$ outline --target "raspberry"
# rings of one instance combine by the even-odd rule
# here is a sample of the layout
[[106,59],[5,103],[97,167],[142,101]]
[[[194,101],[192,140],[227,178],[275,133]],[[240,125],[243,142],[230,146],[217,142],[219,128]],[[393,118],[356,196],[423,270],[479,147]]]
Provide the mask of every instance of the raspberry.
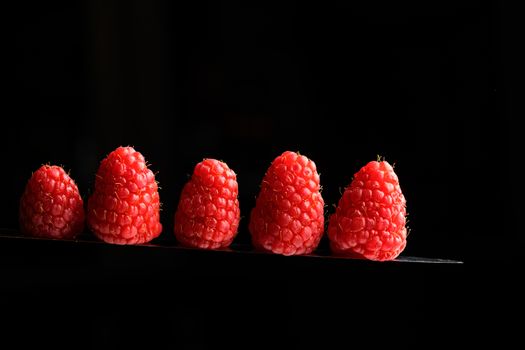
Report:
[[236,235],[240,219],[240,212],[238,198],[238,186],[235,173],[223,162],[213,159],[206,159],[196,165],[192,177],[184,186],[175,216],[174,231],[178,241],[187,246],[208,249],[224,248],[230,245]]
[[398,178],[390,164],[385,161],[371,161],[357,172],[349,187],[345,189],[334,214],[330,216],[328,232],[331,247],[334,253],[344,254],[378,261],[393,260],[402,252],[406,245],[407,230],[405,226],[406,202],[399,185]]
[[288,255],[310,254],[318,245],[324,230],[324,201],[320,193],[320,179],[316,169],[315,163],[306,157],[293,152],[287,151],[275,159],[265,174],[255,208],[252,209],[249,227],[253,243],[256,248],[279,254]]
[[32,236],[59,239],[71,239],[77,236],[84,229],[84,215],[83,202],[76,184],[64,170],[64,169],[58,166],[43,165],[32,175],[27,184],[20,201],[19,214],[20,225],[22,233]]
[[94,192],[88,200],[88,225],[95,235],[107,243],[120,244],[141,244],[150,241],[160,235],[162,228],[159,216],[160,204],[157,184],[153,173],[147,166],[143,156],[131,147],[119,147],[102,160],[96,176]]

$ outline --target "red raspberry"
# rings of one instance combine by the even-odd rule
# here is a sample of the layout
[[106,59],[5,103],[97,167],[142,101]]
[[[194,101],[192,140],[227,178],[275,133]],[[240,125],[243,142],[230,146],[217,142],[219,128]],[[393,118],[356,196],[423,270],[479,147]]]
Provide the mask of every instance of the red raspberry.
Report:
[[150,241],[160,235],[162,228],[159,217],[160,204],[157,184],[153,173],[147,166],[143,156],[131,147],[119,147],[102,160],[96,176],[94,192],[88,200],[88,224],[91,230],[102,240],[108,243],[119,244],[141,244]]
[[224,248],[230,245],[237,233],[240,217],[240,212],[238,198],[238,186],[235,173],[223,162],[213,159],[206,159],[196,165],[192,177],[184,186],[175,216],[174,232],[179,242],[187,246],[208,249]]
[[84,215],[83,202],[76,184],[64,170],[64,169],[58,166],[43,165],[32,175],[27,184],[20,201],[19,215],[20,225],[22,233],[32,236],[39,237],[62,239],[71,239],[77,236],[84,229]]
[[407,230],[405,226],[406,202],[399,185],[398,178],[390,164],[385,161],[371,161],[356,173],[350,185],[344,192],[339,202],[335,213],[330,216],[328,234],[332,250],[336,253],[345,254],[380,261],[395,259],[403,250],[406,245]]
[[320,193],[320,179],[314,162],[305,157],[296,153],[287,151],[275,159],[265,174],[255,208],[252,209],[249,227],[252,237],[253,244],[257,248],[270,251],[278,254],[289,255],[310,254],[318,245],[324,230],[324,201]]

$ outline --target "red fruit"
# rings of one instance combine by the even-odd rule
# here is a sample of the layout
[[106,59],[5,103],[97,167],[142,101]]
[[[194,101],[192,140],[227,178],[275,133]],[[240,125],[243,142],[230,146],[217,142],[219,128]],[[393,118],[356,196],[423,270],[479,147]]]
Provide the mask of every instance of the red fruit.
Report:
[[64,170],[64,169],[58,166],[43,165],[32,175],[27,184],[20,201],[19,214],[20,225],[22,233],[30,236],[61,239],[72,239],[82,232],[84,225],[84,215],[83,202],[76,184]]
[[320,193],[320,179],[314,162],[305,157],[296,153],[287,151],[275,159],[265,174],[255,208],[252,209],[249,227],[252,237],[253,244],[257,248],[285,255],[310,254],[318,245],[324,230],[324,201]]
[[147,166],[143,156],[131,147],[119,147],[102,160],[95,179],[95,190],[88,201],[88,224],[91,230],[102,240],[108,243],[119,244],[141,244],[150,241],[161,234],[162,228],[159,217],[160,204],[157,184],[153,173]]
[[390,164],[385,161],[372,161],[362,168],[355,174],[350,186],[346,188],[335,212],[330,218],[329,223],[328,234],[332,250],[337,253],[381,261],[394,259],[402,252],[406,245],[407,230],[405,226],[406,202],[399,185],[398,178]]
[[184,186],[175,216],[174,232],[179,242],[187,246],[208,249],[214,249],[226,247],[230,245],[237,233],[240,217],[240,212],[238,198],[238,186],[235,173],[223,162],[213,159],[206,159],[196,165],[192,177]]

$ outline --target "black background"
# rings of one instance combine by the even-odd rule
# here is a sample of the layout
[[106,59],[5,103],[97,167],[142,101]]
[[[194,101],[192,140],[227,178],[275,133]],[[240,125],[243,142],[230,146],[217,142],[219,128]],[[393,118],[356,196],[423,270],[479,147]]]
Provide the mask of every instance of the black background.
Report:
[[[237,243],[249,243],[247,219],[264,172],[272,160],[286,150],[299,151],[317,163],[328,213],[359,168],[380,154],[394,164],[407,200],[411,232],[405,255],[465,260],[472,276],[509,269],[518,255],[520,238],[513,226],[517,213],[511,188],[517,150],[512,89],[515,38],[513,12],[505,3],[487,1],[375,2],[328,1],[319,3],[289,2],[213,2],[101,1],[10,3],[3,12],[4,39],[4,94],[1,147],[3,156],[0,227],[17,228],[18,200],[32,171],[44,163],[62,164],[76,181],[84,198],[90,193],[99,161],[118,145],[133,145],[152,165],[161,187],[163,234],[159,240],[173,241],[172,220],[180,191],[196,163],[206,157],[225,160],[238,176],[242,217]],[[260,297],[277,286],[252,277],[246,286],[237,279],[231,286]],[[253,298],[226,293],[230,304],[251,302]],[[452,317],[457,305],[453,298],[440,301],[450,307],[440,315]],[[459,291],[466,285],[454,285],[464,277],[438,275]],[[92,341],[113,344],[121,340],[94,336]],[[313,282],[313,289],[327,298],[332,293]],[[302,290],[306,282],[288,287],[288,302],[293,291]],[[199,326],[190,326],[178,333],[193,334]],[[474,287],[463,293],[468,299],[477,295]],[[412,303],[407,315],[414,315],[420,304]],[[313,318],[335,317],[313,312]],[[125,283],[112,285],[117,290],[127,288]],[[50,297],[54,292],[44,288],[41,294]],[[408,282],[412,272],[401,270]],[[192,308],[185,305],[186,315],[192,315]],[[99,281],[101,288],[112,289]]]

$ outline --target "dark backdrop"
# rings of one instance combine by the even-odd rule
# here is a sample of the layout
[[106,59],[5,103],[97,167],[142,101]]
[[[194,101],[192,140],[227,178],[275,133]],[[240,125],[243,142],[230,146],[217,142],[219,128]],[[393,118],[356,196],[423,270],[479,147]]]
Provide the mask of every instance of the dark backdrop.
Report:
[[320,172],[328,214],[357,170],[379,154],[395,165],[407,200],[411,232],[405,254],[476,261],[506,260],[517,254],[517,232],[511,229],[515,215],[510,187],[516,146],[511,93],[514,28],[513,14],[504,3],[487,1],[377,2],[330,1],[324,2],[212,2],[100,1],[12,3],[4,11],[7,39],[2,53],[8,60],[5,71],[1,148],[3,156],[0,227],[17,228],[18,199],[30,174],[44,162],[62,164],[76,180],[83,196],[89,195],[99,161],[118,145],[132,145],[146,157],[160,182],[164,231],[160,239],[172,240],[172,220],[180,191],[196,163],[208,156],[226,161],[238,174],[242,220],[237,242],[248,244],[247,219],[266,168],[275,157],[286,150],[299,151],[315,161]]
[[[7,12],[10,44],[4,52],[10,62],[6,73],[14,79],[8,80],[2,142],[5,166],[1,182],[8,185],[2,199],[1,226],[17,227],[17,202],[30,173],[46,162],[65,165],[86,197],[90,191],[99,160],[119,145],[132,145],[145,155],[158,175],[162,190],[164,238],[171,238],[172,218],[182,186],[196,163],[208,156],[226,161],[238,174],[243,219],[239,241],[248,241],[246,231],[248,215],[263,175],[271,160],[287,149],[301,152],[315,161],[321,174],[324,197],[330,211],[354,173],[379,154],[395,165],[407,199],[412,233],[406,253],[414,255],[463,258],[472,253],[477,257],[496,232],[505,236],[505,186],[509,161],[507,129],[509,125],[503,60],[501,8],[499,3],[464,1],[401,4],[385,2],[376,5],[339,1],[320,4],[251,2],[213,3],[83,1],[77,2],[14,4]],[[470,251],[464,246],[465,238],[480,246]]]

